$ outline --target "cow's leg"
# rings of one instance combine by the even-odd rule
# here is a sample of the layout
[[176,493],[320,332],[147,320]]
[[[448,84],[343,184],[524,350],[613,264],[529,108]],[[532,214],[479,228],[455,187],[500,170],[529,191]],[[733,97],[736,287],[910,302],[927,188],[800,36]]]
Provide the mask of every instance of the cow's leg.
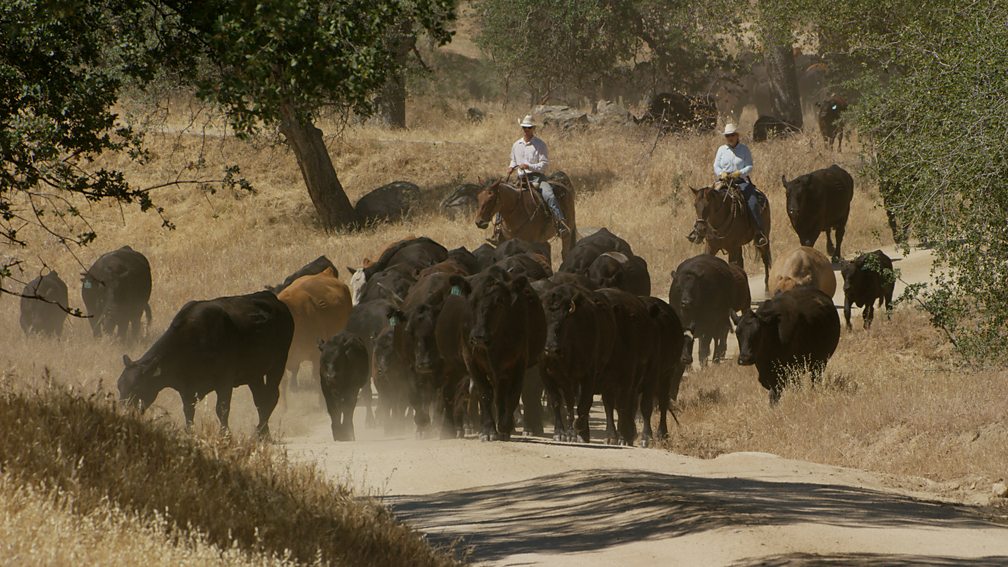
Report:
[[844,134],[844,130],[841,128],[838,132],[837,136],[838,138],[838,153],[842,153],[842,147]]
[[831,258],[832,262],[837,263],[842,259],[842,242],[845,235],[845,224],[841,224],[834,229],[836,240],[836,246]]
[[229,425],[229,415],[232,397],[233,389],[229,384],[216,389],[216,413],[220,423],[221,433],[227,433]]
[[614,418],[615,400],[612,392],[604,392],[602,397],[606,419],[606,445],[614,445],[619,441]]
[[[636,419],[639,406],[639,395],[636,388],[632,388],[630,392],[624,392],[617,403],[618,417],[618,425],[619,439],[618,444],[623,445],[630,446],[634,445],[637,432],[636,427]],[[639,384],[641,380],[635,380],[635,384]]]
[[702,335],[699,338],[698,357],[701,368],[707,367],[708,357],[710,356],[712,336]]
[[527,371],[522,383],[521,392],[521,398],[523,413],[523,433],[541,437],[544,433],[542,403],[542,395],[545,387],[541,376],[542,368],[537,365]]
[[849,297],[845,296],[844,307],[844,315],[846,324],[846,328],[850,331],[852,330],[851,319],[851,314],[852,302]]
[[195,408],[197,401],[197,396],[191,392],[180,392],[186,429],[191,429],[194,421],[195,412]]
[[587,384],[583,384],[578,392],[577,413],[577,417],[574,424],[578,441],[585,443],[590,443],[590,413],[593,402],[593,390]]
[[414,411],[414,423],[416,427],[416,434],[417,438],[423,438],[430,423],[430,417],[428,412],[430,404],[426,389],[423,385],[419,384],[414,380],[410,387],[409,402]]
[[455,418],[456,410],[455,405],[455,401],[457,389],[457,381],[453,380],[448,377],[443,377],[441,385],[439,389],[441,397],[443,415],[442,424],[440,435],[442,439],[451,439],[456,438],[457,434]]
[[865,330],[869,330],[871,326],[873,320],[874,312],[874,300],[870,300],[872,301],[868,301],[863,311],[863,327]]
[[654,396],[652,392],[645,391],[641,396],[640,401],[640,411],[643,423],[642,430],[641,447],[648,447],[651,443],[653,436],[653,432],[651,422],[654,406]]
[[[836,251],[831,234],[831,228],[827,227],[825,231],[826,237],[826,247],[828,255],[835,261],[836,255]],[[832,232],[837,232],[835,228]]]
[[727,349],[727,339],[729,330],[728,326],[725,326],[721,334],[714,339],[713,363],[720,363],[724,361]]
[[366,413],[365,427],[369,429],[376,427],[376,416],[373,401],[372,380],[369,375],[366,383],[362,388],[360,393],[358,403],[364,402]]
[[341,412],[341,430],[343,434],[343,438],[348,441],[355,441],[355,433],[353,419],[355,409],[358,400],[359,392],[354,395],[345,396],[340,408]]
[[321,391],[326,404],[326,408],[331,420],[331,431],[334,442],[343,440],[341,426],[341,413],[342,409],[336,396],[331,387],[325,385],[321,385]]
[[765,291],[769,292],[769,274],[771,270],[772,260],[772,255],[769,243],[768,245],[757,249],[760,255],[764,266],[764,277]]
[[498,439],[494,414],[495,387],[489,382],[488,376],[480,372],[474,372],[472,375],[472,382],[475,387],[475,392],[478,396],[479,402],[481,428],[480,441],[493,441]]
[[[518,407],[522,394],[525,369],[525,361],[519,361],[518,367],[507,373],[503,381],[497,381],[500,391],[498,408],[504,412],[499,414],[498,432],[502,441],[509,441],[515,428],[513,418],[515,411]],[[540,406],[539,413],[541,414],[541,403],[538,399],[534,402]],[[541,426],[541,415],[540,416],[540,428]]]
[[253,400],[257,410],[259,421],[257,425],[257,433],[260,438],[268,438],[270,434],[269,425],[269,420],[278,403],[280,392],[281,383],[284,376],[285,368],[284,361],[281,360],[265,374],[265,381],[251,380],[249,386],[253,396]]
[[565,398],[558,384],[559,373],[549,371],[540,365],[540,369],[543,374],[542,381],[548,397],[549,403],[554,415],[554,422],[553,441],[564,441],[567,430],[563,413],[563,409]]

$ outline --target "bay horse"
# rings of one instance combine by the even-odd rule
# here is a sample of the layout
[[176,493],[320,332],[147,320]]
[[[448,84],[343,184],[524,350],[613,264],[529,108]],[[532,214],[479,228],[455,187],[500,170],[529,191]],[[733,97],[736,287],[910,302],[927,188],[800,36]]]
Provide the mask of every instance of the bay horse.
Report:
[[[477,195],[476,226],[485,230],[498,212],[501,217],[501,235],[503,240],[518,238],[529,241],[546,243],[557,234],[556,223],[538,191],[524,187],[517,187],[502,179],[498,179],[487,184]],[[558,171],[547,180],[556,190],[560,207],[566,217],[569,233],[563,238],[561,253],[563,259],[577,240],[575,208],[575,192],[566,175]]]
[[[687,237],[691,242],[698,244],[706,240],[708,254],[715,255],[721,251],[727,252],[729,262],[744,270],[742,246],[753,241],[756,231],[750,218],[746,202],[741,194],[734,186],[727,183],[716,183],[711,186],[690,189],[694,192],[697,219],[691,232]],[[757,250],[761,257],[765,268],[764,284],[767,291],[771,264],[770,240],[771,214],[768,203],[764,202],[761,210],[762,222],[766,228],[767,244],[761,247],[757,245]]]

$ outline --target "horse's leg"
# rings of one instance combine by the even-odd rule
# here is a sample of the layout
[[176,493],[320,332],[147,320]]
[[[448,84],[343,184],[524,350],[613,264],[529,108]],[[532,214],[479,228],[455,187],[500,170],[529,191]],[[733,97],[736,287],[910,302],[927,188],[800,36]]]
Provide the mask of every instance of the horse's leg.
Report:
[[744,260],[741,245],[736,245],[729,249],[728,255],[730,263],[738,267],[744,271]]

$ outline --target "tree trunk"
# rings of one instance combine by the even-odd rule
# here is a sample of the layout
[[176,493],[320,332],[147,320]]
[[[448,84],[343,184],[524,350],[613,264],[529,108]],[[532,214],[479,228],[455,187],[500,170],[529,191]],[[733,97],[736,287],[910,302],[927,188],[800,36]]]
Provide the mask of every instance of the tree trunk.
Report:
[[384,85],[376,98],[376,103],[378,114],[386,125],[391,128],[406,128],[406,83],[401,71],[396,71]]
[[768,44],[764,50],[771,97],[771,111],[774,116],[798,128],[803,128],[803,116],[796,72],[793,48],[789,41],[782,41],[779,36],[767,34]]
[[339,181],[322,136],[322,131],[310,122],[304,123],[297,119],[292,111],[285,111],[280,124],[280,129],[297,160],[311,199],[324,228],[330,230],[351,226],[357,219],[355,212]]

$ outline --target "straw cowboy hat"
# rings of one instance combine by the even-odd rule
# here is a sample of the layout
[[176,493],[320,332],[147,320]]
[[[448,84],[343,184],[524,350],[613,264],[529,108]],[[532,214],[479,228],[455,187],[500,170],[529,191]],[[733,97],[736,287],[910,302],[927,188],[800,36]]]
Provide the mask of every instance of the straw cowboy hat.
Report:
[[733,123],[727,123],[724,130],[723,135],[727,136],[732,134],[736,134],[738,131],[737,125]]
[[523,128],[532,128],[537,126],[531,114],[527,115],[521,120],[520,125]]

